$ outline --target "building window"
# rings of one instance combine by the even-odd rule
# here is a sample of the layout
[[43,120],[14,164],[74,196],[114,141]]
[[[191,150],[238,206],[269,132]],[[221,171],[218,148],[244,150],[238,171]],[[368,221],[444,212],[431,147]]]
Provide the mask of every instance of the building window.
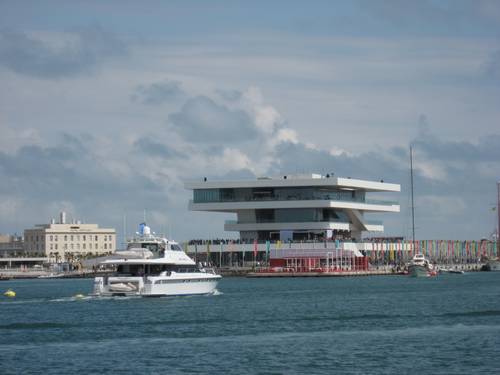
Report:
[[58,236],[56,235],[54,237],[56,242],[57,240],[58,242]]
[[53,250],[53,245],[51,242],[50,246],[50,250]]
[[112,235],[109,235],[109,241],[112,241]]
[[50,241],[53,241],[53,237],[54,236],[50,235]]
[[70,237],[71,242],[72,241],[74,240],[74,236],[72,234]]
[[68,246],[65,242],[64,246],[64,250],[67,250],[68,248]]
[[107,241],[107,237],[108,236],[104,235],[104,241]]
[[77,250],[80,250],[80,245],[81,244],[77,243]]
[[99,236],[95,235],[95,241],[98,241],[98,237]]
[[55,244],[55,250],[59,249],[58,248],[58,244]]
[[98,246],[97,242],[95,245],[95,249],[97,250]]
[[83,250],[87,249],[86,248],[86,244],[84,242],[83,244]]
[[83,235],[83,241],[86,241],[86,235]]
[[67,235],[64,236],[64,241],[67,241]]
[[105,242],[104,247],[104,249],[107,249],[107,244]]
[[72,242],[71,244],[70,247],[71,245],[71,250],[75,249],[74,248],[74,244]]

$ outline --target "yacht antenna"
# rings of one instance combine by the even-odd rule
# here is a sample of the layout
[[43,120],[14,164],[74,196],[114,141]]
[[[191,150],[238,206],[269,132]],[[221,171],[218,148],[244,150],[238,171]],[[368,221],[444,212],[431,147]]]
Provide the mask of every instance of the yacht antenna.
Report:
[[413,244],[415,241],[415,226],[414,207],[414,192],[413,171],[413,158],[412,154],[413,152],[411,144],[410,146],[410,174],[411,194],[411,203],[412,223],[412,238]]

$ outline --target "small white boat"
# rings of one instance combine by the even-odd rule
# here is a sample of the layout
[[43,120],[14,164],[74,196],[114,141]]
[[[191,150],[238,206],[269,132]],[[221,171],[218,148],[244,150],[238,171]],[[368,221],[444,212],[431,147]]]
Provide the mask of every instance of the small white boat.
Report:
[[100,296],[171,296],[209,294],[215,293],[217,284],[221,277],[212,270],[200,268],[195,263],[181,248],[177,242],[158,237],[151,233],[150,229],[144,223],[141,227],[140,235],[129,242],[126,250],[116,252],[113,257],[100,263],[104,267],[116,269],[114,274],[95,278],[94,283],[94,294]]
[[130,292],[137,292],[137,284],[131,283],[125,283],[117,282],[109,285],[109,290],[113,292],[123,293]]
[[449,268],[439,268],[439,273],[443,273],[458,274],[463,274],[466,273],[462,270],[455,269]]
[[60,278],[65,276],[65,274],[63,273],[49,273],[51,274],[41,275],[37,277],[41,279],[52,278]]

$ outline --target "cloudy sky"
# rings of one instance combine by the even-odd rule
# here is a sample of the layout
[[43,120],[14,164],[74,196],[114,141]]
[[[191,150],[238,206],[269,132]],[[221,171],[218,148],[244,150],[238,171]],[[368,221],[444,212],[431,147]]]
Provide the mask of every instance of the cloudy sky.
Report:
[[154,230],[166,232],[176,239],[230,237],[222,228],[227,215],[187,211],[190,192],[183,188],[183,181],[202,178],[251,178],[255,176],[315,172],[401,183],[403,192],[384,197],[401,202],[401,214],[379,215],[386,223],[386,235],[409,235],[409,144],[414,145],[417,237],[421,239],[477,239],[490,236],[495,227],[496,182],[500,179],[500,2],[492,0],[355,1],[284,1],[105,1],[1,1],[0,9],[0,233],[18,233],[36,223],[45,223],[63,208],[74,218],[116,228],[121,236],[125,215],[129,234],[142,219],[144,210]]

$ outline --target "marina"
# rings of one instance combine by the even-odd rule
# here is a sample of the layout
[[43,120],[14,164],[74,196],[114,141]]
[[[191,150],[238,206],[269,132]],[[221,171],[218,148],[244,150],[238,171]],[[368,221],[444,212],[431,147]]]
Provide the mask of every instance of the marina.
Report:
[[453,375],[500,374],[500,72],[500,0],[250,1],[37,1],[0,1],[0,371],[0,375],[209,375],[393,375],[410,374]]
[[[356,276],[394,274],[437,275],[439,271],[450,273],[499,270],[499,244],[496,234],[491,239],[463,240],[429,240],[415,239],[415,222],[413,202],[413,182],[411,186],[412,239],[404,237],[383,237],[377,233],[384,231],[384,223],[367,219],[367,215],[374,213],[394,214],[401,210],[398,202],[371,198],[369,194],[392,194],[400,191],[400,184],[339,177],[332,174],[290,175],[243,180],[193,181],[185,183],[185,187],[193,192],[193,199],[187,204],[190,210],[199,211],[235,213],[237,220],[226,221],[223,229],[239,233],[239,238],[227,239],[201,239],[169,244],[169,240],[151,232],[144,222],[137,237],[126,240],[123,250],[116,249],[116,232],[114,228],[101,228],[96,224],[84,224],[79,219],[67,224],[65,211],[61,211],[58,224],[52,218],[50,224],[41,224],[25,231],[25,241],[13,236],[9,246],[14,250],[0,258],[0,279],[17,278],[96,277],[96,293],[149,294],[161,284],[174,284],[174,278],[184,273],[177,283],[187,283],[189,272],[196,280],[205,274],[207,280],[214,278],[214,269],[225,275],[260,277],[315,276]],[[497,184],[498,206],[500,210],[500,184]],[[208,289],[215,289],[215,278]],[[412,166],[412,151],[410,147],[410,161]],[[149,277],[160,277],[166,280],[153,279]]]

